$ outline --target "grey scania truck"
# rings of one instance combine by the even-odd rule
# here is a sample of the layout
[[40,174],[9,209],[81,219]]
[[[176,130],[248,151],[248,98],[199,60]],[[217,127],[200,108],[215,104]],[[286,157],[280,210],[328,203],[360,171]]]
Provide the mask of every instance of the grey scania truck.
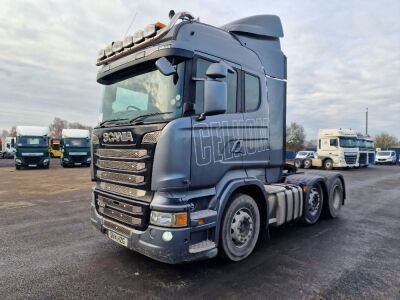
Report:
[[100,122],[92,133],[92,180],[96,182],[93,191],[90,218],[93,225],[110,239],[128,248],[160,261],[168,263],[177,263],[214,257],[218,254],[232,261],[242,261],[253,251],[258,240],[263,237],[270,227],[296,221],[314,225],[322,215],[334,218],[338,216],[345,199],[345,184],[342,176],[334,172],[298,174],[293,166],[285,165],[286,77],[286,58],[279,45],[283,34],[280,18],[272,15],[257,15],[238,20],[217,28],[203,23],[186,12],[175,13],[171,10],[169,24],[154,23],[119,41],[115,41],[99,52],[97,81],[104,86]]

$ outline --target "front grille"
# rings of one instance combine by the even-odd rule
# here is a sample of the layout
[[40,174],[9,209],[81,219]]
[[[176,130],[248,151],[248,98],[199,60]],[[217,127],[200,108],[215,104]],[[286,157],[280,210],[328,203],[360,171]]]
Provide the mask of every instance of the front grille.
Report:
[[366,164],[367,162],[367,153],[360,153],[359,156],[359,164]]
[[138,197],[143,197],[146,195],[146,191],[134,188],[132,188],[120,185],[113,184],[106,182],[100,182],[97,187],[102,190],[108,192],[114,193],[133,198]]
[[85,160],[86,156],[82,155],[71,155],[70,158],[71,162],[74,163],[81,163],[85,162],[86,158]]
[[145,182],[144,181],[144,176],[128,174],[117,173],[113,172],[103,171],[98,170],[96,175],[99,179],[111,181],[118,183],[121,183],[130,185],[134,185]]
[[99,210],[99,212],[106,216],[110,217],[117,220],[130,225],[134,225],[141,226],[142,224],[142,220],[138,218],[131,216],[109,208],[104,208],[100,207]]
[[136,159],[141,158],[146,156],[147,154],[147,150],[141,149],[137,150],[129,149],[97,149],[95,153],[97,157],[113,158],[117,158]]
[[103,226],[108,229],[116,232],[126,237],[130,237],[132,233],[132,229],[107,219],[104,219],[104,221]]
[[136,214],[143,214],[143,208],[139,206],[135,206],[127,203],[109,198],[99,195],[98,194],[97,200],[100,207],[109,207],[117,209],[122,211],[126,211],[127,213]]
[[357,159],[357,155],[345,155],[345,158],[346,164],[350,164],[351,165],[356,163]]
[[41,160],[41,157],[37,157],[31,156],[33,157],[24,157],[24,160],[26,164],[39,164]]
[[132,162],[120,161],[102,160],[98,159],[96,165],[100,168],[111,169],[116,170],[137,171],[143,170],[145,167],[145,163],[139,162]]

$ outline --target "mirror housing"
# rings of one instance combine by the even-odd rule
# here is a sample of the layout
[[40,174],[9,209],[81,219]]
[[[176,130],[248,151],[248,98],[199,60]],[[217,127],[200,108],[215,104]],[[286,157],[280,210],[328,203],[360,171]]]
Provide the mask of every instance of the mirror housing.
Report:
[[15,148],[15,142],[13,137],[11,140],[11,147],[14,148]]
[[199,119],[204,119],[205,116],[221,114],[225,113],[227,109],[227,83],[218,79],[226,78],[228,71],[228,66],[223,63],[212,63],[208,68],[206,72],[207,77],[204,82],[204,111]]
[[176,74],[176,70],[174,66],[170,63],[168,59],[164,57],[160,57],[155,63],[155,64],[157,68],[163,75],[168,76],[175,74]]

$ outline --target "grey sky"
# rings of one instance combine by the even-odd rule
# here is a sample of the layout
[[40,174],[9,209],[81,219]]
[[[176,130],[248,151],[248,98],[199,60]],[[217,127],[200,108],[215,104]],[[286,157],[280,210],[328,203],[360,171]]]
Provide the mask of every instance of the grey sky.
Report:
[[133,32],[155,21],[167,22],[169,9],[190,11],[202,21],[218,26],[239,18],[256,14],[277,14],[282,19],[285,35],[281,44],[288,58],[288,122],[295,121],[305,126],[308,139],[314,139],[317,128],[344,127],[364,132],[365,108],[370,108],[370,134],[386,131],[400,138],[400,1],[235,1],[182,1],[114,1],[110,0],[76,1],[30,1],[2,0],[0,7],[0,129],[7,129],[13,125],[48,125],[55,116],[93,126],[97,122],[102,88],[95,80],[97,70],[95,63],[97,51],[111,42],[122,38],[135,13],[136,19],[129,32]]

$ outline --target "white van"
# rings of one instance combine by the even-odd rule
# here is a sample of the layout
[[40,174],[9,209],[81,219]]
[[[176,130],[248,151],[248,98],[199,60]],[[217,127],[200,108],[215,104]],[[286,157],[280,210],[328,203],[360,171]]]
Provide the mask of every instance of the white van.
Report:
[[392,150],[388,150],[386,151],[377,151],[375,158],[375,164],[396,164],[396,152]]

